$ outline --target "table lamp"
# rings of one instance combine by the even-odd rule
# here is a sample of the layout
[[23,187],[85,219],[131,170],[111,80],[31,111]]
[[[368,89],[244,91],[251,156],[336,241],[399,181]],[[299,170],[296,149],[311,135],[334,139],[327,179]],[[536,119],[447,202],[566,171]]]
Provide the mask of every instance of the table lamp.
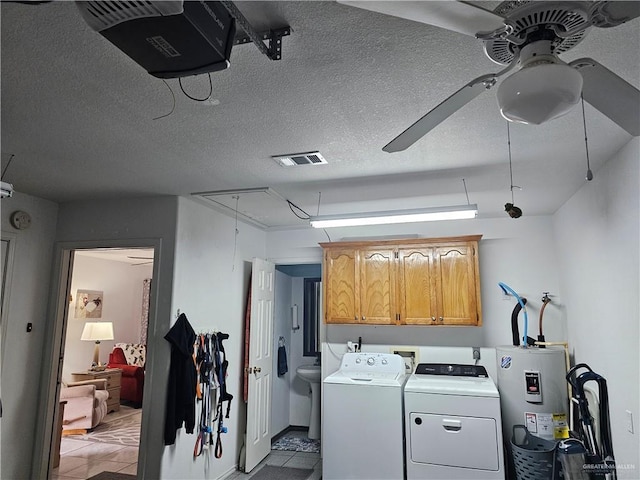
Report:
[[92,370],[99,366],[99,349],[100,341],[105,340],[114,340],[113,326],[112,322],[86,322],[81,336],[81,340],[86,341],[95,341],[95,346],[92,366]]

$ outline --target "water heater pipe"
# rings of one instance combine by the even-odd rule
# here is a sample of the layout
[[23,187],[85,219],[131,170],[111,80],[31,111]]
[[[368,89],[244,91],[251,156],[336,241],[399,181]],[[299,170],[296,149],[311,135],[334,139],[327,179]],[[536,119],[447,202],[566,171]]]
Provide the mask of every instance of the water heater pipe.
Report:
[[524,331],[522,339],[522,347],[527,349],[528,324],[528,317],[526,308],[525,304],[520,296],[510,287],[502,282],[499,282],[498,285],[503,291],[506,294],[510,294],[514,296],[517,300],[521,307],[524,313]]
[[[543,342],[545,342],[545,340],[543,332],[543,317],[544,311],[547,305],[547,304],[551,302],[551,300],[548,295],[548,292],[544,292],[544,297],[543,295],[542,301],[543,303],[540,311],[539,322],[539,330],[538,341]],[[544,344],[543,347],[544,349]]]

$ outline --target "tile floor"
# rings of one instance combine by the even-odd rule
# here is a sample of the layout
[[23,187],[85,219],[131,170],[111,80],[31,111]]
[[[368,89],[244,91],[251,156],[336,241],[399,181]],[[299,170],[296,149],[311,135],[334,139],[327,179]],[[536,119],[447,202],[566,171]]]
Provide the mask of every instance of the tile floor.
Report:
[[[137,471],[138,448],[100,443],[94,443],[63,436],[61,444],[61,457],[59,467],[53,470],[51,480],[84,480],[103,471],[112,471],[136,475]],[[299,468],[314,469],[308,480],[320,480],[322,476],[322,461],[319,453],[284,451],[272,450],[270,454],[257,466],[250,473],[234,472],[227,476],[223,480],[236,480],[249,479],[264,465],[281,466]],[[306,435],[306,431],[299,434]],[[284,478],[280,480],[288,480]]]
[[[271,450],[271,453],[257,466],[250,473],[246,474],[242,472],[234,472],[223,479],[226,480],[236,480],[249,479],[259,471],[263,465],[281,466],[295,468],[313,469],[313,473],[309,476],[308,480],[320,480],[322,477],[322,461],[319,453],[301,452],[275,450]],[[294,431],[287,432],[286,436],[295,436],[306,437],[307,430]],[[285,477],[280,480],[287,480]]]
[[[224,480],[235,480],[250,479],[264,465],[280,466],[298,468],[313,469],[313,473],[308,478],[308,480],[320,480],[322,476],[322,463],[320,454],[316,453],[300,452],[280,451],[272,450],[270,454],[257,466],[248,474],[240,472],[235,472],[227,476]],[[281,480],[287,480],[284,476]]]
[[[137,475],[138,448],[104,443],[96,443],[78,439],[71,436],[65,436],[61,438],[60,461],[59,467],[53,470],[50,476],[51,480],[85,480],[103,471],[109,471]],[[129,414],[134,409],[122,405],[120,411],[108,414],[112,419]]]
[[103,471],[118,472],[135,475],[137,471],[138,448],[102,443],[96,443],[64,437],[61,443],[61,457],[59,467],[53,470],[51,480],[84,480]]

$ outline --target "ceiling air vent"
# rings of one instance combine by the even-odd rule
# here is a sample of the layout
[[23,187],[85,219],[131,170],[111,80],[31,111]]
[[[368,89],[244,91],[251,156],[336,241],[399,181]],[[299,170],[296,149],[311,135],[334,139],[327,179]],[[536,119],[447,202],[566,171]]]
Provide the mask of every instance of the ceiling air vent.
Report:
[[289,167],[295,166],[327,164],[328,163],[318,150],[313,152],[300,153],[283,155],[277,155],[271,156],[275,161],[282,166]]

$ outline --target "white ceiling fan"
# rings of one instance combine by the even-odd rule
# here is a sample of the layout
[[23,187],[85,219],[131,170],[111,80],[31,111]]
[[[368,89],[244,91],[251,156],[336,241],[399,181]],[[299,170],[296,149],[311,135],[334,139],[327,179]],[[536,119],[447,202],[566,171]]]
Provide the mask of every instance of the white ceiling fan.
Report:
[[139,263],[132,263],[131,266],[137,266],[151,264],[153,263],[154,258],[152,255],[151,257],[145,256],[127,256],[127,258],[135,260],[145,260]]
[[495,85],[499,77],[515,71],[503,80],[496,93],[501,113],[507,120],[521,123],[540,124],[565,114],[578,103],[581,97],[633,136],[640,136],[640,91],[592,58],[582,58],[565,64],[558,55],[571,49],[585,37],[591,27],[605,28],[614,27],[640,16],[640,1],[541,1],[519,0],[501,2],[493,12],[463,1],[381,1],[337,0],[343,4],[432,25],[475,37],[483,41],[485,54],[495,63],[505,66],[501,71],[481,76],[468,83],[413,124],[382,149],[387,152],[398,152],[406,149],[481,93]]

